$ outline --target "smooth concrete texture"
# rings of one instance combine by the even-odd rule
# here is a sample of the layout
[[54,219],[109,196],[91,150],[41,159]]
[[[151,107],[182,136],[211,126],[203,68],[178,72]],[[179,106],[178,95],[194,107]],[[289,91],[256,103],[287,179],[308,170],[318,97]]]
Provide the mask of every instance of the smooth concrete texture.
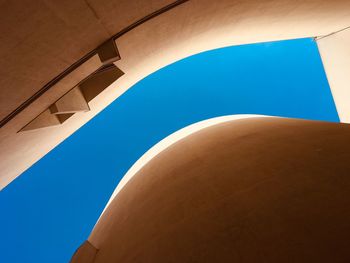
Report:
[[90,110],[89,103],[91,101],[108,87],[112,83],[124,74],[124,73],[113,64],[110,64],[95,71],[82,81],[75,87],[69,91],[60,98],[47,109],[36,117],[21,129],[20,132],[27,131],[31,131],[44,128],[60,125],[73,116],[76,112],[86,112]]
[[63,123],[73,115],[72,113],[58,114],[60,115],[52,114],[52,113],[50,109],[48,109],[41,113],[29,123],[23,127],[19,132],[30,131],[44,128],[57,126],[62,124]]
[[109,206],[115,197],[123,188],[134,176],[143,167],[156,156],[166,149],[180,140],[188,136],[201,130],[217,124],[228,122],[235,120],[245,119],[250,118],[254,118],[273,117],[271,116],[260,115],[242,114],[237,114],[235,115],[230,115],[213,118],[198,122],[183,128],[166,137],[151,148],[135,162],[132,166],[122,178],[115,189],[103,211],[100,216],[103,216],[104,212]]
[[[4,187],[123,93],[141,79],[160,68],[180,59],[203,51],[226,46],[269,41],[327,35],[350,25],[350,0],[306,0],[302,1],[288,0],[222,0],[218,1],[206,0],[192,0],[182,4],[159,16],[140,25],[116,40],[121,60],[115,63],[125,74],[91,103],[89,112],[75,114],[62,125],[56,127],[24,133],[17,132],[71,89],[74,85],[56,85],[48,91],[4,126],[0,132],[0,188]],[[172,2],[168,0],[120,0],[36,1],[8,1],[2,1],[0,10],[2,21],[0,28],[3,37],[0,46],[1,55],[0,82],[0,117],[5,117],[52,79],[87,53],[99,46],[114,34]],[[101,62],[99,58],[94,58],[94,63],[87,67],[89,75]]]
[[342,122],[350,123],[350,50],[350,28],[346,29],[346,30],[318,39],[317,42],[327,76],[332,92],[332,93],[337,109],[340,118]]
[[90,110],[87,102],[80,88],[81,87],[75,87],[67,93],[50,107],[49,109],[50,109],[51,114],[58,114],[73,113],[83,111],[83,112],[88,111]]
[[89,263],[93,263],[96,255],[97,253],[97,249],[88,241],[87,241],[82,244],[73,256],[70,262],[72,263],[79,262]]
[[[350,258],[348,246],[350,239],[350,135],[350,125],[277,118],[252,118],[221,123],[197,132],[179,141],[163,151],[144,166],[124,187],[113,200],[93,230],[88,240],[97,253],[94,257],[93,263],[125,262],[348,262]],[[75,263],[88,262],[86,258],[73,257]],[[78,250],[75,255],[86,256]]]

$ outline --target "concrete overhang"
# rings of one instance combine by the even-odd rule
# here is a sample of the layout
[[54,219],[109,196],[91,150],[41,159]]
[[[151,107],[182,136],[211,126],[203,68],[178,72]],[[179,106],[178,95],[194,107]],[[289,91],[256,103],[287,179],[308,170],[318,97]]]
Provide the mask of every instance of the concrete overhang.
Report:
[[[140,80],[155,71],[178,60],[200,52],[226,46],[316,36],[339,114],[342,122],[350,122],[350,94],[347,84],[350,78],[349,69],[350,53],[347,44],[350,40],[348,28],[350,24],[350,0],[306,0],[302,1],[288,0],[249,0],[245,1],[227,0],[214,1],[208,0],[174,1],[164,0],[130,1],[111,0],[67,1],[44,1],[6,1],[1,4],[1,68],[0,116],[2,125],[0,133],[0,188],[4,187]],[[52,120],[58,124],[47,128],[18,132],[23,128],[78,86],[93,74],[105,68],[106,64],[113,66],[125,74],[119,75],[85,104],[77,94],[63,101],[73,101],[74,108],[64,103],[62,114],[72,114],[66,121]],[[115,44],[117,52],[109,49],[111,39]],[[57,114],[57,112],[50,112],[46,114]]]

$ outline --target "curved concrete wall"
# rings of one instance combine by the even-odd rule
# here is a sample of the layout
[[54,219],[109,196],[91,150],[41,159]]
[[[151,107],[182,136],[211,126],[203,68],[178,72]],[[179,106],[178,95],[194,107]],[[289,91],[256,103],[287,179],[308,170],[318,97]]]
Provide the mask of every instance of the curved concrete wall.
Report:
[[350,258],[348,247],[350,232],[350,179],[349,175],[350,141],[350,125],[276,118],[253,118],[227,122],[204,129],[185,138],[163,151],[142,168],[124,187],[114,199],[92,232],[88,240],[74,256],[72,262],[277,262],[347,262]]
[[[142,24],[118,38],[116,42],[122,59],[115,63],[125,74],[89,104],[90,111],[85,113],[77,113],[61,125],[57,127],[22,133],[17,132],[77,84],[82,77],[101,66],[101,62],[96,55],[89,60],[70,77],[55,85],[18,114],[0,130],[0,187],[4,187],[15,178],[99,112],[139,80],[163,66],[190,55],[206,50],[225,46],[257,42],[327,35],[350,25],[350,2],[346,0],[306,0],[302,1],[288,0],[250,0],[246,1],[232,0],[213,1],[209,0],[190,0]],[[5,116],[34,94],[71,64],[115,34],[122,31],[135,22],[171,3],[165,0],[131,1],[107,0],[91,0],[87,1],[39,2],[8,1],[3,4],[0,12],[3,19],[1,26],[4,38],[1,44],[2,57],[1,78],[1,116]],[[340,96],[335,102],[348,105],[348,94]]]
[[[261,118],[269,116],[261,115],[238,114],[236,115],[230,115],[213,118],[198,122],[185,127],[171,134],[159,142],[151,148],[134,163],[119,182],[108,202],[105,208],[106,209],[115,197],[123,188],[135,175],[143,167],[156,156],[166,149],[180,140],[188,136],[201,130],[217,124],[228,122],[235,120],[245,119],[250,118]],[[101,213],[102,217],[105,210]]]

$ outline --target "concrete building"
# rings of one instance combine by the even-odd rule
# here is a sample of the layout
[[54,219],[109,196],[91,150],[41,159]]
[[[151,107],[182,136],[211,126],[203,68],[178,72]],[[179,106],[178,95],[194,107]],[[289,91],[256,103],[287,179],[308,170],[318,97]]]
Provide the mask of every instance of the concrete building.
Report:
[[249,118],[241,120],[225,121],[197,131],[182,138],[163,150],[132,175],[109,204],[93,230],[88,240],[76,252],[71,262],[76,263],[125,262],[346,262],[350,259],[348,246],[350,229],[350,181],[349,177],[350,165],[348,161],[350,154],[350,125],[277,118]]
[[[215,248],[220,252],[222,261],[237,259],[246,262],[263,258],[267,260],[282,261],[295,257],[295,261],[349,261],[345,246],[349,232],[348,196],[349,146],[350,100],[350,0],[344,0],[220,0],[216,1],[208,0],[118,0],[36,1],[23,0],[1,2],[1,22],[0,113],[0,189],[4,187],[141,79],[160,68],[185,57],[207,50],[234,45],[308,37],[314,37],[317,42],[342,125],[277,119],[238,121],[240,135],[228,133],[230,125],[214,127],[187,138],[182,142],[193,143],[194,151],[182,156],[180,143],[156,157],[127,184],[111,203],[96,226],[89,240],[76,254],[73,262],[107,262],[119,259],[125,262],[136,262],[141,258],[153,262],[162,262],[161,258],[167,256],[178,262],[195,250],[197,257],[213,261]],[[238,199],[236,210],[218,215],[207,213],[208,220],[218,219],[218,225],[208,226],[207,222],[191,221],[199,213],[234,205]],[[170,209],[157,214],[147,202],[157,202],[157,195],[169,201],[169,207],[181,207],[183,218],[176,217]],[[168,195],[161,195],[163,190],[156,191],[142,204],[134,203],[151,184],[169,185]],[[212,185],[215,168],[225,162],[221,170],[223,174],[236,173],[243,176],[232,189],[224,187],[235,180],[226,176]],[[185,163],[191,160],[193,153],[203,159],[207,165],[193,162],[173,170],[167,159],[176,158]],[[187,201],[180,199],[171,175],[183,176],[180,168],[191,172],[187,180],[178,179]],[[250,168],[239,155],[231,159],[226,155],[237,151],[255,156],[257,163]],[[138,216],[150,210],[148,228],[143,230]],[[166,217],[182,230],[177,233],[161,222]],[[229,251],[225,242],[232,242],[232,236],[243,241],[236,243],[236,251]],[[150,174],[148,169],[157,164],[164,168],[164,174]],[[198,182],[207,195],[191,190],[191,183]],[[254,185],[270,190],[267,194],[252,192]],[[215,147],[215,154],[194,150],[202,147]],[[134,217],[117,217],[126,209],[134,211]],[[243,191],[239,198],[228,195],[228,191]],[[207,144],[197,139],[204,135],[213,139]],[[174,243],[165,242],[163,233],[169,233]],[[296,142],[293,146],[285,142],[291,134]],[[267,131],[272,128],[279,140],[275,141]],[[244,203],[254,206],[253,213],[245,210]],[[172,245],[178,248],[179,254],[170,254]],[[210,242],[202,246],[195,246],[199,240]],[[236,225],[226,224],[236,215]],[[224,137],[227,141],[226,147],[219,147]],[[262,131],[257,134],[251,131],[252,126]],[[214,159],[219,152],[226,158]],[[263,230],[273,227],[268,236]],[[248,139],[241,143],[235,136]],[[278,236],[281,243],[271,244]],[[114,234],[125,229],[124,236]],[[112,245],[121,244],[115,252]],[[201,173],[204,177],[199,180],[196,173]],[[155,238],[150,242],[147,238],[150,234]],[[140,181],[141,173],[147,179]]]
[[182,58],[207,50],[226,46],[268,41],[308,37],[316,37],[340,118],[342,122],[350,122],[350,96],[348,86],[350,73],[348,44],[350,40],[350,2],[346,0],[307,0],[303,1],[285,0],[249,0],[245,1],[227,0],[214,1],[208,0],[175,1],[163,0],[131,1],[127,0],[31,1],[4,1],[0,9],[2,20],[1,24],[2,40],[0,44],[1,55],[0,132],[0,188],[4,187],[43,156],[94,116],[139,80],[160,68]]

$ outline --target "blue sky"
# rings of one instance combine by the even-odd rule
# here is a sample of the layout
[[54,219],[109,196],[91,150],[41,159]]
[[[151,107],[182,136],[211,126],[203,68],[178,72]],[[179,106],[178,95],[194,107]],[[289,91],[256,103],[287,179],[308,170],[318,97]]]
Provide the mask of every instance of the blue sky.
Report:
[[316,45],[312,39],[296,40],[231,47],[206,52],[187,58],[162,69],[139,82],[97,116],[29,169],[0,193],[0,262],[37,262],[68,262],[73,252],[88,236],[94,224],[120,179],[138,158],[160,140],[179,129],[196,122],[213,117],[232,114],[260,114],[339,122],[339,120]]

